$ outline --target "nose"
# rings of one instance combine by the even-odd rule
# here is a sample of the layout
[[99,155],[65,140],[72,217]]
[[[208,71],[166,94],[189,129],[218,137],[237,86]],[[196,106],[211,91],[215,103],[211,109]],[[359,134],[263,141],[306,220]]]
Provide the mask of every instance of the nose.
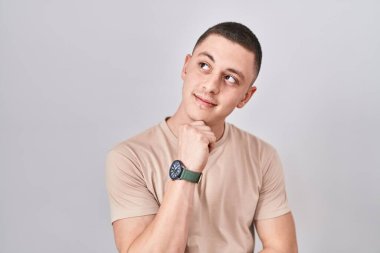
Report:
[[219,84],[220,86],[220,80],[219,75],[215,74],[210,74],[203,84],[203,88],[205,92],[214,94],[218,94],[220,90]]

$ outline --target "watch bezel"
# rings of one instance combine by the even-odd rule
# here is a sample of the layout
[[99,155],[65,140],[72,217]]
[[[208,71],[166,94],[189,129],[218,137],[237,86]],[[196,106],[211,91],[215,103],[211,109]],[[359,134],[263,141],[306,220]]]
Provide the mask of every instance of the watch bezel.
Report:
[[[184,167],[181,161],[179,160],[174,160],[170,167],[169,173],[169,177],[173,180],[181,179],[180,178],[184,169]],[[175,175],[171,175],[175,172],[173,171],[178,171],[178,167],[180,170]]]

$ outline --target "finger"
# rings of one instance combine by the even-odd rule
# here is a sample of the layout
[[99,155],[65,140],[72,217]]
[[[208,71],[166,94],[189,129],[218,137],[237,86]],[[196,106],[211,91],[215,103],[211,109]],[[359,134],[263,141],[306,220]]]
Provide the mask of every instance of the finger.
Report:
[[209,126],[205,125],[201,125],[197,126],[194,126],[192,127],[198,130],[198,131],[205,132],[212,132],[212,130]]
[[205,132],[207,133],[203,133],[203,137],[204,136],[208,139],[209,143],[215,143],[216,141],[216,137],[214,133],[213,132],[209,133]]

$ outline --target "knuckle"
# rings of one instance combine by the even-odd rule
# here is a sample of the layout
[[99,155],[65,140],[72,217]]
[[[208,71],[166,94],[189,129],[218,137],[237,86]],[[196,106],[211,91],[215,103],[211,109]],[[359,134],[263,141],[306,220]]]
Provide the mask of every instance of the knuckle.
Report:
[[207,137],[202,135],[200,139],[202,142],[203,143],[209,143],[209,141]]
[[203,141],[203,136],[200,134],[196,134],[198,135],[195,135],[196,140],[199,141]]

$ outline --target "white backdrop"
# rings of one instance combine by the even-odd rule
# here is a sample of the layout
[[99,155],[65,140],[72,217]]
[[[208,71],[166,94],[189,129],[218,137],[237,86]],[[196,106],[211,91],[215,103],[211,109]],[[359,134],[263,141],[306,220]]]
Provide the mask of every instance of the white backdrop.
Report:
[[86,0],[44,1],[0,0],[0,253],[18,252],[115,252],[104,181],[104,164],[106,152],[115,144],[161,121],[174,112],[180,100],[181,88],[180,70],[186,53],[190,52],[198,36],[207,28],[221,21],[236,21],[244,23],[255,32],[262,44],[264,56],[262,70],[257,81],[258,91],[247,107],[235,113],[227,120],[273,144],[278,149],[284,165],[289,199],[296,221],[300,252],[314,253],[327,252],[380,252],[380,164],[379,160],[380,124],[380,34],[380,5],[378,1],[242,1],[193,1],[187,4],[176,1],[94,1]]

